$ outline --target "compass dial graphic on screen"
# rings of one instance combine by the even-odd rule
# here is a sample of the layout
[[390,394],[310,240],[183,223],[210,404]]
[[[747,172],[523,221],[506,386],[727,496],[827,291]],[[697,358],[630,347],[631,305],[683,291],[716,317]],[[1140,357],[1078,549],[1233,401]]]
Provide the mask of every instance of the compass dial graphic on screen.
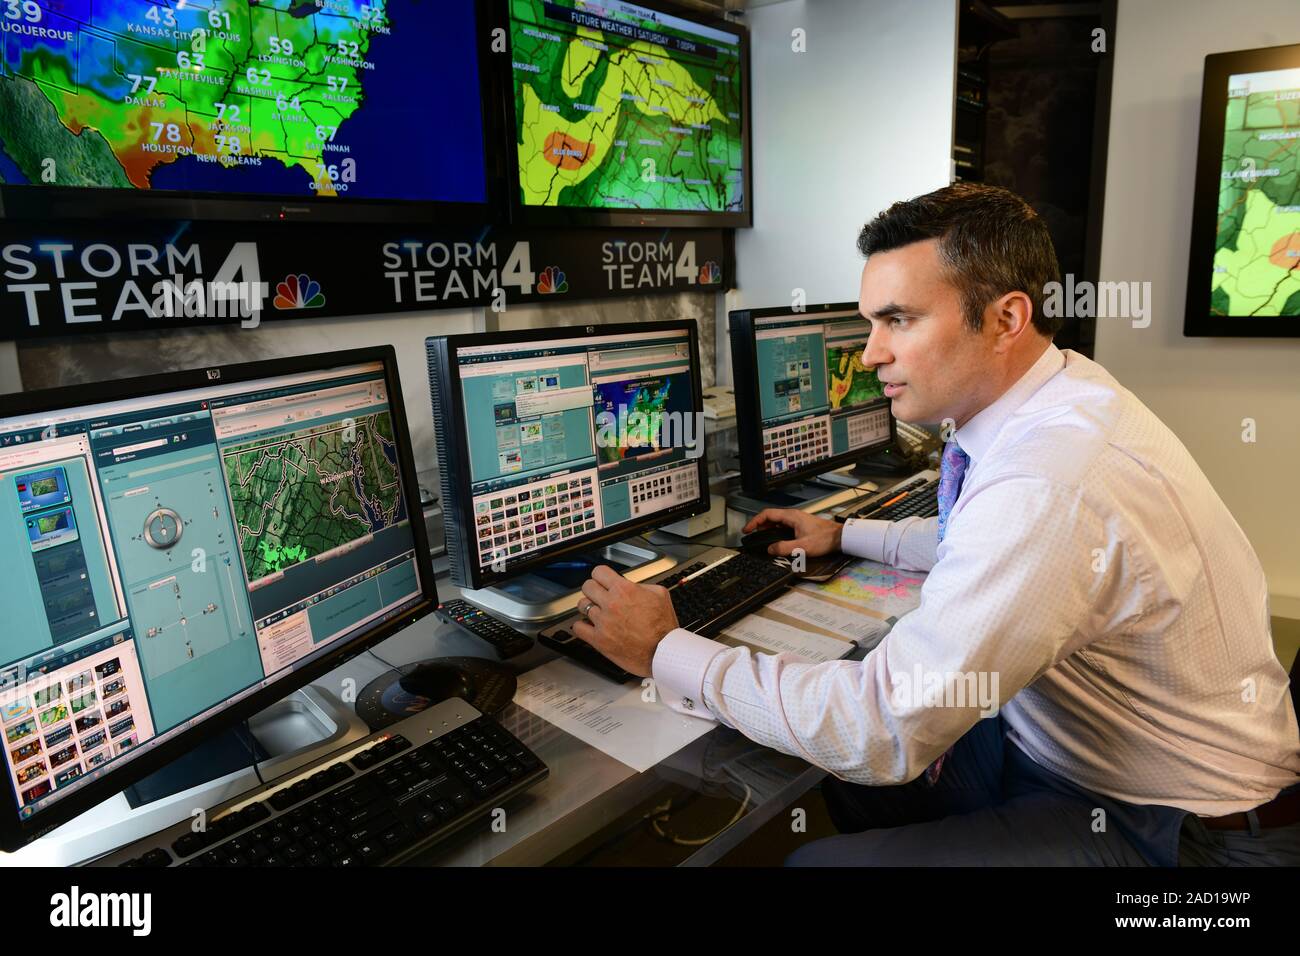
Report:
[[144,525],[144,538],[147,544],[156,549],[165,550],[171,548],[181,537],[183,530],[183,521],[177,512],[168,508],[160,508],[153,511],[146,517]]

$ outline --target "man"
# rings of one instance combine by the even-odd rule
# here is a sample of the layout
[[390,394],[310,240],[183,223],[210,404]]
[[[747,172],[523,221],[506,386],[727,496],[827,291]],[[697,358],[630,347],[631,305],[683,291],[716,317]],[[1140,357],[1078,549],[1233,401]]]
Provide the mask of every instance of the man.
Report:
[[[862,229],[860,311],[872,323],[863,363],[877,372],[898,419],[955,427],[942,457],[939,518],[837,523],[792,510],[763,510],[744,530],[780,523],[795,529],[795,539],[771,546],[772,554],[844,552],[929,573],[921,601],[861,662],[814,663],[722,645],[679,629],[665,589],[633,584],[602,566],[584,586],[577,635],[634,674],[654,676],[661,699],[683,713],[712,716],[761,743],[802,757],[835,775],[822,789],[841,834],[797,851],[793,863],[876,864],[1086,864],[1300,863],[1300,736],[1284,670],[1272,649],[1265,577],[1248,541],[1183,445],[1153,414],[1097,364],[1051,343],[1059,324],[1044,314],[1045,287],[1059,276],[1045,225],[1021,199],[1002,189],[961,183],[891,207]],[[916,672],[949,686],[996,686],[1000,709],[993,717],[965,694],[906,694]]]

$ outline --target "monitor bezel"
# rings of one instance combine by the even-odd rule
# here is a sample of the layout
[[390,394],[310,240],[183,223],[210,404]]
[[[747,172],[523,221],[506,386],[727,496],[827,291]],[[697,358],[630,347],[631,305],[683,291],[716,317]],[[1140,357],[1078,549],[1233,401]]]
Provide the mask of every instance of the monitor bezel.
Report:
[[88,383],[0,396],[0,419],[190,389],[250,381],[290,374],[326,371],[350,365],[382,362],[394,431],[398,437],[400,469],[414,541],[421,592],[415,603],[397,616],[355,636],[320,659],[287,674],[271,684],[150,751],[144,753],[25,820],[20,818],[19,797],[8,780],[3,787],[4,801],[0,803],[0,851],[13,852],[161,768],[203,742],[232,727],[414,623],[437,607],[438,598],[401,387],[395,349],[389,345],[187,370],[97,383]]
[[[677,6],[661,0],[628,0],[638,6],[685,19],[697,24],[735,32],[740,36],[740,65],[743,89],[742,114],[742,148],[744,163],[745,207],[739,211],[717,211],[631,209],[610,210],[587,207],[580,208],[531,206],[524,204],[520,188],[512,59],[514,50],[508,45],[509,56],[499,58],[504,61],[497,73],[504,116],[505,176],[504,187],[511,224],[522,226],[704,228],[752,227],[753,223],[752,84],[749,31],[743,24],[722,18],[703,15],[698,10]],[[507,4],[501,4],[495,25],[504,28],[508,44],[510,16]]]
[[352,200],[324,200],[307,196],[300,199],[259,193],[234,193],[182,190],[147,190],[89,186],[62,186],[0,183],[0,221],[71,221],[131,217],[146,220],[237,222],[331,222],[365,224],[422,223],[439,227],[471,226],[505,221],[501,163],[492,147],[500,132],[497,104],[502,94],[492,61],[493,0],[471,0],[475,21],[478,91],[481,118],[484,194],[482,202],[368,198]]
[[1233,74],[1259,72],[1300,67],[1300,44],[1289,45],[1212,54],[1205,56],[1195,170],[1183,333],[1184,337],[1274,337],[1287,338],[1300,337],[1300,316],[1212,316],[1209,311],[1216,233],[1228,79]]
[[[477,558],[472,483],[469,477],[469,450],[460,373],[455,351],[460,347],[526,344],[555,339],[580,340],[594,336],[643,333],[647,331],[688,331],[691,357],[690,370],[694,407],[703,429],[702,363],[696,322],[690,319],[640,323],[625,323],[533,329],[507,332],[474,333],[429,337],[445,341],[447,370],[446,399],[451,403],[451,428],[445,417],[437,425],[437,440],[442,443],[451,432],[452,444],[445,446],[449,468],[463,471],[466,480],[460,481],[454,505],[462,534],[460,562],[464,565],[467,580],[461,584],[476,590],[507,581],[569,555],[593,550],[604,544],[626,539],[646,530],[709,511],[708,456],[703,433],[699,435],[701,454],[696,460],[699,495],[693,502],[688,502],[582,536],[539,551],[533,557],[510,564],[505,572],[484,571]],[[444,521],[450,513],[444,508]]]
[[850,311],[860,316],[858,302],[810,304],[797,312],[793,306],[735,310],[728,313],[728,336],[731,347],[733,386],[737,401],[737,436],[742,487],[750,495],[760,495],[855,462],[869,454],[897,444],[897,421],[892,412],[892,402],[885,400],[890,410],[889,440],[832,456],[774,477],[768,477],[764,472],[760,390],[756,356],[756,320],[775,317],[814,318],[821,314]]

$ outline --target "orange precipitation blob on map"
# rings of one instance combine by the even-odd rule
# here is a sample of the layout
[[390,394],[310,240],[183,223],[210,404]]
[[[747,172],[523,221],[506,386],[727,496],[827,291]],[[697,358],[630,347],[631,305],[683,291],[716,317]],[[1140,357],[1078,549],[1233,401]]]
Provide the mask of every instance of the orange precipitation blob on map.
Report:
[[547,136],[543,152],[545,159],[553,165],[566,170],[576,169],[593,159],[595,152],[595,144],[575,139],[562,132],[556,131]]
[[1287,271],[1293,270],[1300,266],[1300,233],[1291,233],[1277,240],[1272,247],[1269,258],[1271,263]]

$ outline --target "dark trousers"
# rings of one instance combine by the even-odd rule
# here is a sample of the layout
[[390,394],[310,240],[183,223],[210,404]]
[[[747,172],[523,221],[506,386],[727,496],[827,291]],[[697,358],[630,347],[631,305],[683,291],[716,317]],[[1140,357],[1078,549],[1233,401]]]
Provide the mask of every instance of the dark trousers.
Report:
[[832,818],[841,835],[813,842],[788,857],[787,866],[1069,865],[1120,866],[1250,863],[1300,864],[1300,825],[1259,831],[1210,831],[1184,811],[1162,806],[1134,806],[1092,793],[1038,765],[1006,737],[1001,716],[980,720],[955,746],[934,787],[921,778],[900,786],[867,787],[828,778],[821,789]]

